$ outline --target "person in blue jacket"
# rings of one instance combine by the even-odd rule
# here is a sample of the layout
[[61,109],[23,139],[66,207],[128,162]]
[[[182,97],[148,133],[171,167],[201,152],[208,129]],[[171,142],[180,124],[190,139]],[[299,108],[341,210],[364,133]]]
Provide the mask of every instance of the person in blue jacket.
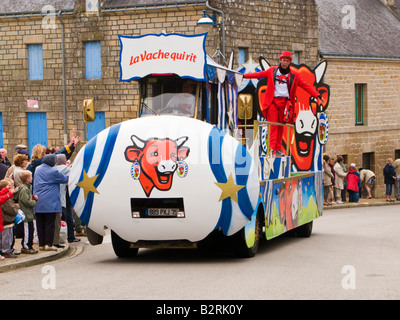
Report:
[[48,154],[43,157],[42,165],[38,166],[35,171],[34,190],[38,198],[35,208],[37,230],[39,241],[39,249],[47,251],[55,251],[58,249],[53,246],[55,226],[56,215],[61,213],[62,209],[60,197],[60,184],[68,183],[68,176],[64,176],[55,168],[53,168],[56,163],[56,155],[52,154]]
[[392,158],[389,158],[383,170],[384,180],[384,182],[386,186],[386,191],[385,193],[387,202],[393,202],[396,200],[391,199],[393,184],[395,183],[396,179],[396,174],[394,169],[393,162]]

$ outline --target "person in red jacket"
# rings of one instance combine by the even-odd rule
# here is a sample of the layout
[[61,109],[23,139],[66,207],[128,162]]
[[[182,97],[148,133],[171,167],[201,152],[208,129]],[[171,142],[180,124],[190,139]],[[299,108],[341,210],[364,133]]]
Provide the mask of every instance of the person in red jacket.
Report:
[[[10,184],[6,187],[2,188],[0,191],[0,205],[3,204],[9,199],[13,197],[13,193],[15,192],[14,186]],[[1,233],[4,229],[3,228],[2,211],[0,206],[0,231]]]
[[359,173],[356,169],[356,167],[354,163],[352,163],[349,168],[349,169],[348,173],[346,177],[347,183],[347,190],[349,194],[349,202],[359,202],[359,195],[360,181],[360,177]]
[[[0,190],[0,205],[3,204],[9,199],[13,197],[13,193],[15,192],[14,185],[12,184],[10,184]],[[1,207],[0,210],[0,249],[2,249],[3,239],[3,233],[4,229],[3,225],[2,212]],[[4,255],[0,255],[0,260],[2,260],[4,259]]]
[[[270,122],[284,123],[284,113],[286,104],[288,99],[293,107],[294,107],[297,87],[299,86],[309,93],[312,96],[318,100],[319,105],[321,100],[323,104],[325,101],[318,91],[301,78],[298,72],[290,68],[290,64],[292,60],[291,53],[288,51],[283,51],[280,57],[278,66],[273,66],[264,71],[244,74],[244,78],[254,78],[258,79],[263,78],[267,78],[267,90],[264,101],[261,102],[261,108],[265,119]],[[270,142],[270,147],[273,151],[273,156],[284,156],[282,149],[282,140],[283,126],[271,125]]]

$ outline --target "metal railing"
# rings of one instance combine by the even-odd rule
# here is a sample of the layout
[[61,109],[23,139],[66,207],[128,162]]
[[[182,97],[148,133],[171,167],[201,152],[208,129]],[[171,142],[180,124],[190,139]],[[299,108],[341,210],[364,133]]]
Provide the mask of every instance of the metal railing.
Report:
[[246,141],[246,129],[249,128],[254,128],[255,130],[254,135],[255,137],[258,132],[258,128],[267,126],[268,128],[267,139],[266,143],[267,147],[267,155],[271,154],[270,153],[270,132],[271,134],[270,125],[284,126],[288,127],[287,133],[286,148],[286,156],[290,156],[290,147],[293,143],[294,137],[294,130],[295,126],[292,124],[287,124],[274,122],[264,121],[259,121],[255,120],[253,125],[238,125],[238,128],[244,128],[244,137],[239,139],[242,140],[242,144],[244,144],[243,141]]

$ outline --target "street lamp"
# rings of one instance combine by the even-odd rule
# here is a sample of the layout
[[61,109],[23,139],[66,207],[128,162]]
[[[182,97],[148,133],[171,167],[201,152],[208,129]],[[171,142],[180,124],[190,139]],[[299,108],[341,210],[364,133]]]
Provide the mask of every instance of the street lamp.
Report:
[[198,20],[197,25],[211,25],[214,27],[216,27],[216,16],[215,11],[213,11],[213,15],[211,16],[208,14],[206,10],[203,10],[203,17]]

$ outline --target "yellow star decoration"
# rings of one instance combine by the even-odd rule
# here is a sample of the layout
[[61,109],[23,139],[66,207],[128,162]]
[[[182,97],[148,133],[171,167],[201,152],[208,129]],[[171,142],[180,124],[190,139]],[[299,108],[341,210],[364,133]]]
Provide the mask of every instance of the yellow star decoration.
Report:
[[226,183],[219,183],[215,182],[215,183],[222,191],[219,201],[221,201],[229,197],[237,203],[238,203],[237,198],[237,192],[243,188],[245,186],[241,185],[236,185],[234,181],[231,173]]
[[84,169],[83,172],[83,180],[82,180],[78,183],[76,185],[84,190],[84,195],[85,201],[89,192],[99,193],[95,187],[94,188],[94,183],[98,175],[94,176],[90,178],[89,177],[85,171]]

